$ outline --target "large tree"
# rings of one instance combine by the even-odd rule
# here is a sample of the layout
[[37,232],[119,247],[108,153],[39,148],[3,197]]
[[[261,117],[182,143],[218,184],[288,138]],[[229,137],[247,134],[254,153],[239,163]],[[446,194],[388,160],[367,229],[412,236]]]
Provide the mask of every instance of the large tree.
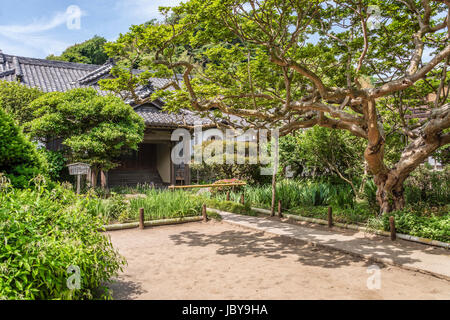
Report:
[[[113,72],[118,78],[103,81],[104,88],[127,93],[139,103],[144,102],[136,92],[136,88],[151,76],[151,72],[138,73],[129,71],[135,61],[140,60],[142,65],[162,76],[174,75],[177,79],[171,83],[176,90],[162,91],[152,96],[166,98],[168,108],[189,107],[200,112],[215,110],[215,114],[242,116],[255,127],[277,126],[283,135],[301,128],[317,126],[347,131],[366,140],[364,158],[377,186],[377,199],[383,212],[402,208],[404,204],[403,184],[411,172],[437,150],[450,142],[450,105],[448,97],[448,66],[450,54],[450,2],[446,0],[340,0],[336,1],[302,0],[193,0],[172,9],[161,8],[170,19],[158,25],[134,26],[114,43],[107,44],[106,51],[119,62]],[[422,121],[409,117],[411,108],[425,106],[429,113]],[[401,135],[405,146],[399,150],[387,144],[394,135]],[[386,162],[385,153],[398,153]],[[181,46],[186,50],[185,54],[178,53]],[[434,99],[425,98],[434,92]]]
[[103,64],[107,61],[108,57],[104,50],[103,46],[107,42],[105,38],[98,36],[94,36],[94,37],[81,43],[73,45],[67,48],[60,56],[56,56],[52,54],[45,59],[51,60],[73,62],[78,63],[95,64],[99,65]]
[[92,88],[86,89],[75,89],[65,93],[59,92],[48,93],[33,101],[29,107],[33,111],[34,119],[25,126],[34,138],[44,142],[48,142],[57,139],[61,140],[70,161],[81,161],[90,163],[93,176],[91,181],[94,187],[100,170],[105,172],[117,166],[120,155],[138,149],[138,145],[143,139],[145,125],[143,120],[135,112],[132,107],[114,96],[101,96]]

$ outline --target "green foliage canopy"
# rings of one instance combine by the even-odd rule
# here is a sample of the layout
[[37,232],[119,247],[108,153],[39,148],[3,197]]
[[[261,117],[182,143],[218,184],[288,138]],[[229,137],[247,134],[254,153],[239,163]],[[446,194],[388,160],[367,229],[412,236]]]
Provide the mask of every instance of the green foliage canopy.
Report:
[[2,106],[4,110],[10,114],[21,124],[32,120],[32,112],[27,108],[30,103],[37,98],[43,94],[39,89],[35,88],[29,88],[23,85],[18,82],[0,81],[0,100],[2,100]]
[[60,56],[50,55],[45,59],[51,60],[73,62],[77,63],[94,64],[100,65],[105,63],[107,61],[108,57],[104,50],[103,46],[107,42],[105,38],[98,36],[94,36],[94,37],[82,43],[68,47]]
[[[299,129],[316,126],[347,131],[366,140],[364,158],[378,188],[377,197],[382,212],[404,207],[403,184],[409,174],[437,150],[450,143],[450,104],[448,98],[448,67],[450,60],[450,45],[448,39],[450,14],[448,1],[423,0],[393,1],[369,0],[360,1],[284,0],[191,0],[172,8],[159,8],[166,18],[162,24],[132,26],[129,32],[105,46],[106,52],[118,62],[113,72],[117,78],[102,81],[101,85],[118,93],[127,92],[139,103],[147,102],[136,95],[136,88],[147,81],[151,74],[175,79],[170,85],[176,90],[160,90],[148,99],[164,98],[168,109],[191,108],[201,113],[227,114],[244,117],[254,127],[279,127],[281,134],[288,134]],[[412,107],[424,105],[433,110],[424,121],[408,118]],[[149,71],[141,73],[130,72],[137,61]],[[438,98],[432,101],[427,98],[428,93],[435,93]]]
[[345,131],[334,131],[319,127],[315,127],[304,131],[296,133],[295,135],[283,137],[280,143],[280,160],[285,165],[291,165],[294,171],[299,171],[305,175],[317,175],[328,174],[341,175],[350,179],[363,173],[363,160],[361,155],[364,149],[363,140],[353,136]]
[[4,173],[7,178],[11,181],[14,186],[19,187],[23,187],[27,186],[30,180],[39,174],[45,172],[45,161],[38,153],[35,146],[23,133],[21,128],[15,122],[10,115],[5,112],[2,107],[2,102],[0,99],[0,173]]
[[35,119],[27,124],[32,136],[37,139],[44,141],[48,141],[52,139],[62,139],[71,161],[84,161],[90,164],[95,169],[109,170],[117,165],[116,161],[119,156],[129,151],[138,149],[138,144],[142,141],[145,125],[143,120],[135,112],[131,106],[123,102],[120,98],[112,96],[100,96],[93,88],[87,89],[76,89],[63,93],[59,92],[49,93],[37,99],[30,105]]

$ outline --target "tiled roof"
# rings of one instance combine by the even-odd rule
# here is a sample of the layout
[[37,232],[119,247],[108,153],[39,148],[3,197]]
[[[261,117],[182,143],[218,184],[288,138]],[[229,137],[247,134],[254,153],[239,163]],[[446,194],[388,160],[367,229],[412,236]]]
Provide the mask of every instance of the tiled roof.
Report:
[[107,92],[101,91],[98,85],[85,85],[77,81],[100,67],[96,65],[92,65],[40,59],[22,57],[7,55],[0,52],[0,80],[12,81],[19,80],[24,84],[30,87],[38,87],[44,92],[52,92],[59,91],[64,92],[76,88],[93,87],[103,95],[107,94]]
[[[111,70],[114,65],[112,61],[109,61],[103,65],[95,65],[31,58],[22,57],[3,54],[0,49],[0,80],[13,81],[20,80],[20,82],[27,86],[40,88],[43,92],[54,92],[58,91],[63,92],[77,88],[86,88],[90,87],[95,89],[102,95],[107,95],[109,92],[101,90],[98,84],[98,80],[108,77]],[[158,107],[148,109],[148,104],[146,108],[135,108],[137,112],[145,121],[148,126],[177,127],[184,124],[193,125],[194,122],[211,123],[209,120],[203,119],[193,114],[192,112],[184,110],[177,114],[171,114],[164,112]],[[152,78],[149,84],[138,89],[137,92],[141,98],[145,98],[152,94],[155,90],[163,87],[169,83],[172,79]],[[131,104],[130,100],[125,101]],[[137,69],[136,72],[142,72]]]
[[201,123],[203,125],[211,124],[213,122],[206,118],[201,118],[190,111],[186,110],[182,110],[178,113],[170,113],[163,111],[156,107],[147,105],[145,105],[135,108],[137,114],[141,116],[144,120],[146,125],[153,127],[173,127],[192,126],[195,124]]

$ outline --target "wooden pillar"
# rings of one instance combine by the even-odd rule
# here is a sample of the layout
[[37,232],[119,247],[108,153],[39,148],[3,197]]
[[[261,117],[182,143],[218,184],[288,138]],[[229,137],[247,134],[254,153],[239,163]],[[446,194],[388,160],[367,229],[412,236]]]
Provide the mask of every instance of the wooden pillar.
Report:
[[106,172],[102,170],[101,170],[100,174],[101,182],[101,187],[104,189],[108,188],[108,172]]
[[92,188],[96,188],[97,184],[98,174],[98,170],[94,169],[95,170],[91,169],[91,186]]

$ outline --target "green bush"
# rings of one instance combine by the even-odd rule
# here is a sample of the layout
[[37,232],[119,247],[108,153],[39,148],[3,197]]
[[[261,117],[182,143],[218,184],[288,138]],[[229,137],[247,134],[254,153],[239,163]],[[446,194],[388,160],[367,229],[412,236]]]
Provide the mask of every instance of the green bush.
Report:
[[409,204],[413,204],[421,202],[426,202],[430,205],[444,205],[450,202],[450,166],[445,167],[442,171],[436,171],[428,169],[423,165],[410,174],[412,175],[405,181],[405,192],[406,202]]
[[69,174],[68,169],[66,165],[66,160],[63,155],[62,151],[52,151],[45,148],[38,148],[38,152],[45,158],[47,165],[46,164],[48,175],[53,181],[65,181],[74,179]]
[[35,88],[30,88],[18,82],[13,82],[0,80],[0,99],[2,102],[3,109],[9,114],[21,125],[33,119],[33,109],[29,108],[29,104],[43,94],[39,89]]
[[[98,231],[103,225],[102,219],[93,215],[85,208],[91,199],[78,196],[72,191],[59,186],[53,189],[48,189],[38,184],[35,189],[15,189],[6,187],[0,188],[0,238],[2,242],[0,249],[0,299],[91,299],[100,297],[109,298],[108,291],[99,292],[103,284],[109,282],[123,266],[125,261],[113,247],[107,235]],[[67,285],[69,275],[67,270],[71,266],[77,266],[80,270],[80,289],[70,290]]]
[[383,228],[386,232],[390,230],[389,221],[389,216],[394,216],[395,220],[395,225],[397,232],[430,239],[446,242],[450,242],[450,206],[448,205],[438,210],[433,211],[435,212],[425,211],[424,209],[410,206],[400,211],[396,211],[382,216]]
[[0,172],[3,172],[11,181],[14,186],[19,187],[26,187],[32,178],[45,171],[45,160],[38,153],[35,146],[23,133],[21,128],[17,125],[15,123],[11,116],[6,113],[0,105]]

